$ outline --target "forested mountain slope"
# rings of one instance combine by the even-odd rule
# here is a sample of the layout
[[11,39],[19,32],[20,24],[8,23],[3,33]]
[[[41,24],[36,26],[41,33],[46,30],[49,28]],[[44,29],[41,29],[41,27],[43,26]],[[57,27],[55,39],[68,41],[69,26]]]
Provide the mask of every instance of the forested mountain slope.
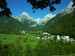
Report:
[[0,33],[20,33],[18,32],[25,29],[25,27],[22,23],[15,19],[11,17],[10,17],[2,16],[4,17],[0,17]]
[[47,22],[45,26],[44,25],[44,30],[52,34],[67,35],[72,36],[72,38],[75,34],[75,13],[72,13],[68,14],[62,17],[59,15],[58,15],[51,20]]

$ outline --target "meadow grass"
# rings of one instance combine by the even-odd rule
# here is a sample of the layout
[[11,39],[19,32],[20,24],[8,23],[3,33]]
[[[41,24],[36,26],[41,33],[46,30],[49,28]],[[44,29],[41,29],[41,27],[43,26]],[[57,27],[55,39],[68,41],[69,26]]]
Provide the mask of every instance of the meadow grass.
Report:
[[[27,44],[29,44],[33,50],[39,42],[39,40],[32,34],[19,35],[15,35],[7,34],[0,34],[0,40],[2,44],[10,44],[14,43],[16,46],[16,44],[20,44],[23,48],[23,51],[25,49]],[[75,56],[75,53],[70,53],[72,54],[60,55],[51,55],[54,56]],[[75,42],[71,43],[74,44],[75,44]]]
[[54,56],[75,56],[75,53],[70,53],[72,54],[60,55],[51,55]]
[[16,35],[4,34],[0,34],[0,40],[2,43],[3,44],[10,44],[18,42],[21,43],[22,47],[25,48],[26,44],[30,44],[31,47],[34,48],[36,44],[37,44],[39,40],[37,38],[36,39],[34,35],[30,34],[20,35]]

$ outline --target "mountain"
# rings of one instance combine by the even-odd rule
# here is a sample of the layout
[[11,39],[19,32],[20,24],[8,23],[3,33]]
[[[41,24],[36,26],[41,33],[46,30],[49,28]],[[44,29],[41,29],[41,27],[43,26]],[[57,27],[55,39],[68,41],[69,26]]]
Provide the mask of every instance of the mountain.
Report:
[[0,33],[13,34],[19,34],[21,32],[19,31],[25,30],[25,28],[23,24],[17,20],[11,17],[3,16],[4,17],[0,17]]
[[[62,35],[66,35],[74,37],[75,35],[75,13],[72,13],[68,14],[64,16],[61,18],[60,19],[60,20],[54,22],[52,21],[51,23],[51,20],[49,24],[49,22],[44,26],[44,30],[52,34]],[[52,22],[53,22],[53,23],[52,24]]]
[[47,22],[52,19],[52,18],[56,16],[57,15],[47,14],[43,19],[42,21],[45,26],[46,22]]
[[35,30],[40,29],[41,26],[40,26],[36,20],[35,20],[30,16],[29,15],[27,12],[23,12],[22,14],[16,17],[17,20],[24,24],[24,26],[28,29],[26,30],[31,31]]
[[72,7],[72,3],[73,4],[71,1],[70,3],[66,8],[61,11],[59,12],[61,13],[59,13],[53,18],[46,23],[44,27],[44,31],[46,31],[52,34],[63,35],[68,35],[74,37],[75,33],[75,10],[74,12],[75,8],[75,7]]
[[47,21],[48,21],[56,15],[48,14],[42,19],[40,18],[35,19],[28,14],[27,12],[23,12],[22,14],[16,17],[16,19],[25,25],[26,27],[31,28],[32,27],[39,28],[45,25]]
[[68,6],[64,9],[60,11],[60,14],[63,14],[63,16],[67,14],[71,13],[75,10],[75,6],[73,7],[72,8],[73,2],[71,1]]
[[36,23],[33,18],[28,15],[28,13],[24,12],[16,18],[18,20],[22,23],[27,27],[32,27],[34,26],[32,25],[37,26],[35,25]]
[[54,24],[60,20],[61,20],[62,17],[70,13],[73,13],[75,10],[75,6],[73,7],[72,8],[73,2],[70,2],[68,6],[64,9],[59,12],[56,16],[51,19],[52,20],[47,21],[46,25],[50,25]]

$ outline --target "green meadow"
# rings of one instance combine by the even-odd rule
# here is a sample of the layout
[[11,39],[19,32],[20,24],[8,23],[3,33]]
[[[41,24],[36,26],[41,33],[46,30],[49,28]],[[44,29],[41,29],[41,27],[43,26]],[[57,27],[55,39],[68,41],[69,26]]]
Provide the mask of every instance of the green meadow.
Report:
[[0,34],[0,41],[2,44],[6,44],[19,43],[21,44],[24,49],[27,43],[29,43],[32,48],[34,48],[36,44],[37,44],[39,40],[36,38],[34,38],[36,37],[31,34],[21,35],[17,35],[5,34]]
[[65,42],[65,43],[61,41],[62,42],[58,42],[55,40],[51,40],[53,41],[49,40],[45,41],[41,39],[37,39],[35,35],[33,34],[18,35],[8,34],[0,34],[0,55],[3,56],[7,56],[5,55],[10,56],[10,55],[15,56],[40,56],[38,55],[43,56],[75,56],[75,42],[70,42],[72,43],[68,42]]

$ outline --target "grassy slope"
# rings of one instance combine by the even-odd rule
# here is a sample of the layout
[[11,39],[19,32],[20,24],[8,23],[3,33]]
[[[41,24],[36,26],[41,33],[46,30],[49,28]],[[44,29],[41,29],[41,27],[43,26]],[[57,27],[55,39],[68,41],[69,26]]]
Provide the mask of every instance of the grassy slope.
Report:
[[25,48],[25,46],[28,42],[30,44],[33,49],[35,46],[38,42],[39,41],[35,38],[36,37],[31,34],[21,35],[10,35],[4,34],[0,34],[0,40],[1,40],[3,44],[7,44],[16,43],[21,43],[22,47]]

